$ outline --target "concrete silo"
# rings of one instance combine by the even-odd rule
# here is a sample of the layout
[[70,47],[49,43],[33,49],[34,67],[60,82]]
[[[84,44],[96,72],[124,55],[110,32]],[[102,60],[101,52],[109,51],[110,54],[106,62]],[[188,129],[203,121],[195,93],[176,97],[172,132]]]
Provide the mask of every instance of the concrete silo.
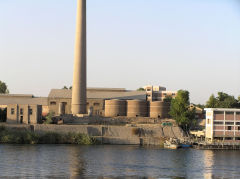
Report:
[[105,117],[113,117],[122,116],[126,116],[126,101],[122,100],[115,99],[113,100],[105,100]]
[[149,113],[151,118],[168,118],[169,116],[169,114],[168,114],[170,111],[170,103],[161,101],[152,101],[151,103],[150,101],[149,109]]
[[139,100],[128,100],[127,103],[127,117],[146,117],[148,116],[148,112],[147,101]]

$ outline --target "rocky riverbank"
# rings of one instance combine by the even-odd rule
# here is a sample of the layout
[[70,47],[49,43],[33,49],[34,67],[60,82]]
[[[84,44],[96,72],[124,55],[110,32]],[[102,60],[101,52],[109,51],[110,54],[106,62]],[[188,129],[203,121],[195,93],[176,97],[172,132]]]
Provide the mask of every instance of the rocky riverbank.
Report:
[[[19,143],[15,141],[24,141],[21,143],[25,143],[25,138],[31,138],[30,143],[32,139],[33,143],[52,143],[59,143],[82,144],[93,144],[98,143],[102,144],[135,145],[162,145],[165,139],[172,138],[176,138],[181,139],[185,136],[182,130],[177,126],[163,126],[159,124],[134,124],[122,126],[112,125],[46,125],[42,124],[32,125],[13,125],[3,124],[2,130],[4,128],[2,136],[4,136],[1,143],[17,143]],[[18,136],[22,136],[19,140]],[[37,138],[35,141],[35,137]],[[42,139],[46,139],[46,141]]]

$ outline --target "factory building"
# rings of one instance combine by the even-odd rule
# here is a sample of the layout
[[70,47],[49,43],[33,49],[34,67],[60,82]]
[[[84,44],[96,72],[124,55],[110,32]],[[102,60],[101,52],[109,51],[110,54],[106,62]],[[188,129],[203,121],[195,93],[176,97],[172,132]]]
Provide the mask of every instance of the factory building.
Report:
[[35,105],[11,104],[12,105],[7,105],[7,123],[12,124],[37,124],[41,123],[42,119],[42,106],[40,105]]
[[0,94],[0,108],[5,109],[3,108],[7,108],[8,105],[16,104],[21,105],[41,105],[42,107],[42,115],[45,116],[49,113],[48,102],[48,98],[46,97],[34,97],[34,95],[30,94]]
[[207,108],[205,109],[206,113],[206,121],[205,136],[206,140],[212,141],[216,140],[225,141],[223,140],[230,141],[240,141],[240,109],[219,108]]
[[[111,117],[115,117],[122,116],[131,118],[134,117],[168,118],[169,116],[170,104],[162,101],[147,101],[147,91],[135,91],[127,90],[123,88],[87,88],[87,99],[86,110],[89,115],[94,116]],[[36,110],[39,115],[40,111],[42,116],[46,116],[48,113],[52,113],[57,116],[68,114],[72,114],[72,90],[64,89],[52,89],[47,97],[35,97],[32,95],[28,95],[8,94],[0,95],[0,108],[7,108],[7,121],[11,123],[31,123],[33,124],[40,120],[37,118],[33,120],[31,114],[29,119],[29,113],[33,113],[31,111],[36,109]],[[24,115],[20,115],[21,111],[20,108],[24,108]],[[35,106],[41,106],[41,111],[39,109],[40,107],[33,107]],[[17,112],[12,113],[13,109]]]
[[[87,91],[87,105],[86,109],[91,115],[98,116],[105,116],[105,101],[107,101],[107,103],[106,108],[111,110],[107,116],[112,117],[110,113],[114,113],[114,111],[112,112],[111,105],[109,105],[111,102],[108,102],[108,100],[141,100],[146,101],[146,93],[143,91],[131,91],[121,88],[88,88]],[[72,96],[72,92],[71,90],[63,89],[52,89],[50,93],[49,94],[48,99],[49,111],[54,113],[55,115],[68,114],[72,114],[71,107]],[[117,104],[122,102],[120,102],[116,101],[112,102]],[[122,116],[122,112],[118,116],[121,114]]]

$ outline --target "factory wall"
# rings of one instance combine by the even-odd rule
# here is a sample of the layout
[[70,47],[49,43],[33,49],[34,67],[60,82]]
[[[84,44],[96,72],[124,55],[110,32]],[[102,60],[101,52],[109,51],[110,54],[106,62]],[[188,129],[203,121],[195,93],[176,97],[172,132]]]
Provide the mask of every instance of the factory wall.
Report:
[[[72,114],[71,107],[71,99],[69,98],[49,98],[48,102],[49,106],[49,112],[53,112],[55,115]],[[88,112],[91,108],[92,114],[92,115],[96,115],[103,116],[104,114],[104,100],[102,99],[87,99],[87,110]]]

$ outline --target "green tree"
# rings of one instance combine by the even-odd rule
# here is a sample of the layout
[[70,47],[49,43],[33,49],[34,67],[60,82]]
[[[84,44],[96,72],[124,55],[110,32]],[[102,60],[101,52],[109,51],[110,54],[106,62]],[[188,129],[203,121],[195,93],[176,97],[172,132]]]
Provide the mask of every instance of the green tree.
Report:
[[171,97],[173,96],[166,96],[163,101],[166,102],[171,102],[173,98]]
[[170,115],[177,123],[183,130],[188,131],[195,123],[195,108],[191,109],[190,108],[189,92],[184,90],[179,90],[175,99],[172,99],[171,104],[170,111]]
[[138,88],[137,91],[145,91],[145,89],[141,87],[142,88]]
[[213,95],[212,94],[206,104],[206,107],[211,108],[236,108],[240,107],[239,105],[239,101],[233,96],[229,95],[226,93],[222,92],[218,92],[218,96],[216,97]]
[[217,100],[213,94],[212,94],[206,104],[206,107],[209,108],[216,108],[217,106],[217,102],[218,104]]
[[0,94],[8,94],[9,92],[8,88],[5,82],[0,81]]

